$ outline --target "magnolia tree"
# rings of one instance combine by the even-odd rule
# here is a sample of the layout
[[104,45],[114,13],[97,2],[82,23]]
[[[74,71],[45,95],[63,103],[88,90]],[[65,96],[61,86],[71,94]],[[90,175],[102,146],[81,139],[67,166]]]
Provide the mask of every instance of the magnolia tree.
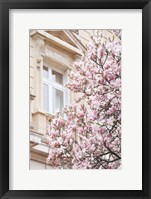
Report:
[[121,163],[121,30],[109,30],[111,36],[109,38],[105,38],[104,31],[99,30],[92,35],[92,40],[89,44],[86,52],[79,62],[75,63],[76,73],[71,70],[70,77],[70,82],[66,85],[72,92],[77,93],[77,97],[72,105],[64,108],[64,113],[66,117],[65,121],[58,112],[53,120],[52,120],[48,134],[49,146],[50,146],[49,155],[46,161],[48,163],[54,168],[90,169],[118,169]]

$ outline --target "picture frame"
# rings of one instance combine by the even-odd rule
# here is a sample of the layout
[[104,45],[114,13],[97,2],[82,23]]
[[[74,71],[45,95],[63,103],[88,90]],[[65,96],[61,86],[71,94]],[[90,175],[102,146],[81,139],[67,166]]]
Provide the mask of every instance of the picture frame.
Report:
[[[151,28],[150,24],[151,18],[151,4],[150,0],[144,0],[146,1],[138,0],[120,0],[122,1],[114,0],[94,0],[96,1],[88,0],[84,0],[80,1],[76,0],[73,1],[69,0],[62,1],[46,0],[45,1],[39,0],[12,0],[8,1],[1,1],[0,8],[0,12],[2,13],[2,17],[0,19],[1,28],[0,35],[1,51],[0,55],[1,65],[0,69],[1,89],[1,99],[0,104],[1,108],[0,131],[0,147],[1,145],[0,156],[1,157],[0,166],[1,185],[0,194],[1,198],[64,198],[62,197],[75,198],[117,198],[117,197],[122,199],[127,198],[151,198],[151,190],[150,192],[151,178],[150,166],[151,160],[151,152],[150,141],[151,137],[150,132],[151,128],[150,124],[151,102],[151,94],[150,90],[151,88],[150,79],[151,75],[150,64],[150,54]],[[9,79],[10,77],[9,70],[9,11],[10,9],[142,9],[142,77],[143,81],[142,88],[142,125],[143,123],[142,132],[142,149],[143,147],[142,156],[142,190],[73,190],[9,190],[9,174],[10,176],[9,167],[9,122],[10,108],[9,103],[11,99],[9,99]]]

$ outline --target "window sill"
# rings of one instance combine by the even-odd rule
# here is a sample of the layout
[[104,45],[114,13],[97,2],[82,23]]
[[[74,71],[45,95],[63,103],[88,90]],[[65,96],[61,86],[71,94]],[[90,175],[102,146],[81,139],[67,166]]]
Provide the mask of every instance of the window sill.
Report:
[[50,118],[51,119],[55,118],[54,117],[54,114],[49,113],[42,110],[38,110],[34,112],[33,111],[32,115],[36,115],[39,114],[44,115]]

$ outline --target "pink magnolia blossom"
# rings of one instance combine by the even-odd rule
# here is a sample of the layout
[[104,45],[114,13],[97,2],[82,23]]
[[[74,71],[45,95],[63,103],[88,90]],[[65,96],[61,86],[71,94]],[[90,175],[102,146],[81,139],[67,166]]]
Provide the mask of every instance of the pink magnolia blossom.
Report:
[[121,30],[110,30],[112,38],[105,38],[103,29],[102,31],[97,30],[91,37],[92,40],[88,46],[86,54],[82,56],[79,62],[74,63],[74,67],[76,68],[76,72],[71,71],[69,75],[70,80],[67,86],[73,93],[79,93],[81,97],[77,97],[72,105],[64,107],[64,113],[66,116],[66,121],[57,114],[53,120],[52,120],[48,135],[50,148],[48,157],[45,161],[55,168],[92,169],[119,169],[121,162]]

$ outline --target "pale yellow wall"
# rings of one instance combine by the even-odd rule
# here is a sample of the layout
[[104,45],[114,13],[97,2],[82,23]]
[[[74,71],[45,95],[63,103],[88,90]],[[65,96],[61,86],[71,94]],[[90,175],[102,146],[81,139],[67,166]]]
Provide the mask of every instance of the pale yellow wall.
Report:
[[79,34],[81,42],[86,46],[87,46],[88,42],[91,41],[91,35],[93,31],[94,30],[79,30]]
[[[78,37],[83,44],[87,47],[88,44],[91,40],[91,36],[94,32],[95,33],[96,30],[79,30],[79,36]],[[110,38],[113,39],[113,35],[110,30],[106,29],[108,30],[103,30],[105,29],[102,30],[104,37],[104,42],[106,38]],[[114,34],[115,38],[116,40],[117,38]]]

